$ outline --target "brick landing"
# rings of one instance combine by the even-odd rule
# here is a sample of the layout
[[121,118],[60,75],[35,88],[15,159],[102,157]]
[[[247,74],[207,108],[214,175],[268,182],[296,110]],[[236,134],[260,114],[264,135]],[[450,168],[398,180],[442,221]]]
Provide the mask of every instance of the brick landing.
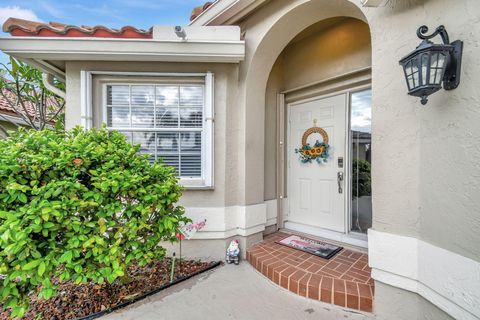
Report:
[[281,245],[274,243],[290,235],[282,232],[277,232],[268,236],[260,243],[247,250],[247,260],[259,271],[275,283],[289,290],[302,296],[348,308],[364,311],[371,312],[373,299],[374,289],[373,281],[370,276],[371,270],[368,266],[368,258],[367,254],[348,249],[344,249],[332,258],[328,260]]

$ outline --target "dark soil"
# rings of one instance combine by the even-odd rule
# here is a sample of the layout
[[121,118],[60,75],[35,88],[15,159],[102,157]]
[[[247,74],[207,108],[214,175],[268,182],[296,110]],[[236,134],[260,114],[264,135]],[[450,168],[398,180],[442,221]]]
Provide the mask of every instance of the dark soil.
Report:
[[[59,285],[56,296],[46,300],[38,299],[36,293],[30,294],[30,309],[23,319],[28,320],[46,319],[53,320],[74,319],[87,316],[113,307],[136,298],[141,295],[152,291],[170,282],[171,263],[171,259],[167,258],[153,263],[144,267],[136,265],[131,266],[128,270],[128,280],[126,284],[117,279],[114,283],[100,285],[89,282],[83,284],[77,285],[72,282],[64,282]],[[212,266],[215,262],[204,262],[182,259],[181,264],[176,260],[174,279],[182,278]],[[9,312],[2,311],[0,307],[0,320],[8,319]]]

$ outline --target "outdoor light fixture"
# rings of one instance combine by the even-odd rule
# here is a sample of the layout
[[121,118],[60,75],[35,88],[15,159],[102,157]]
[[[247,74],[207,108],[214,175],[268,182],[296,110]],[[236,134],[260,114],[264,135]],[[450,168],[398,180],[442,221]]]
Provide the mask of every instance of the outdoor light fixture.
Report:
[[[460,80],[460,76],[463,42],[459,40],[450,43],[448,34],[444,26],[440,26],[430,35],[425,35],[428,31],[428,27],[424,25],[417,30],[417,36],[423,40],[415,50],[399,61],[403,68],[408,88],[408,94],[414,96],[421,97],[421,102],[424,106],[428,101],[427,97],[442,88],[442,81],[444,90],[452,90],[458,87]],[[436,44],[429,40],[438,35],[443,39],[443,44]]]
[[186,38],[186,33],[183,27],[181,26],[175,26],[174,29],[176,35],[180,38],[182,38],[182,40],[185,40]]

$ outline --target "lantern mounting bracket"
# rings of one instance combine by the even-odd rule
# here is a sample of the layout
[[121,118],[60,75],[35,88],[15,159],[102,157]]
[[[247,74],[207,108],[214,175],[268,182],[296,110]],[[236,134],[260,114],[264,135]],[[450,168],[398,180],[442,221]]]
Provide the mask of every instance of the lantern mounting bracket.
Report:
[[438,35],[441,37],[444,44],[450,44],[449,37],[447,32],[444,26],[442,25],[436,28],[436,30],[430,35],[426,35],[429,29],[426,25],[422,25],[422,26],[418,28],[417,33],[418,38],[419,38],[423,40],[428,40]]
[[451,54],[450,60],[446,67],[444,78],[443,86],[445,90],[452,90],[457,88],[460,82],[461,65],[462,57],[463,45],[463,41],[457,40],[450,43],[453,47],[450,56]]
[[460,82],[460,77],[462,56],[463,46],[463,42],[459,40],[454,41],[450,44],[449,36],[447,31],[443,25],[438,26],[433,33],[427,36],[429,29],[426,25],[421,25],[417,30],[417,37],[427,42],[431,39],[438,35],[442,38],[443,44],[452,46],[450,53],[449,63],[447,64],[443,80],[443,88],[446,90],[452,90],[457,88]]

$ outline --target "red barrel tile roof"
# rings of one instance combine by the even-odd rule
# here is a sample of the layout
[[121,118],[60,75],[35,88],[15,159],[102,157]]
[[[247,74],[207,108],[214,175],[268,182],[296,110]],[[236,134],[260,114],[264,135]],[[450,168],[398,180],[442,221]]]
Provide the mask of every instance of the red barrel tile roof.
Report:
[[192,21],[197,18],[200,14],[207,10],[213,3],[214,2],[209,1],[204,4],[204,5],[196,7],[193,9],[190,17],[190,21]]
[[[6,96],[0,95],[0,113],[19,117],[19,116],[16,112],[10,105],[7,99],[11,101],[16,101],[16,97],[14,93],[6,89],[2,89],[2,93]],[[34,116],[36,113],[35,109],[32,103],[27,102],[25,106],[27,111],[29,115]]]
[[148,30],[137,29],[137,28],[130,26],[125,26],[120,29],[113,29],[101,25],[95,26],[74,26],[55,22],[45,23],[14,18],[8,18],[3,25],[3,31],[9,33],[13,36],[25,36],[48,37],[87,37],[110,38],[133,38],[148,39],[152,38],[152,27]]

